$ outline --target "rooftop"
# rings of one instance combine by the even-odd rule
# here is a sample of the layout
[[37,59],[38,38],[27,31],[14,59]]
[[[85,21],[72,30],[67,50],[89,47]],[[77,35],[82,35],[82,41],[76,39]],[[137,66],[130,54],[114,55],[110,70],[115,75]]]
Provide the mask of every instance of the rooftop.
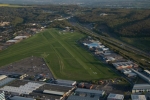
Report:
[[133,89],[150,89],[150,84],[135,84],[133,87]]
[[124,96],[125,95],[118,94],[114,94],[110,93],[108,97],[108,98],[119,99],[119,100],[122,99],[123,100]]
[[63,92],[54,91],[48,90],[44,90],[43,93],[50,94],[63,96],[65,93]]
[[150,71],[148,70],[143,70],[147,73],[150,74]]
[[13,96],[15,97],[11,97],[10,100],[36,100],[32,98],[27,98],[18,96]]
[[95,98],[88,97],[76,96],[70,95],[72,96],[69,96],[67,100],[99,100],[99,97],[95,97]]
[[97,90],[85,89],[78,88],[74,91],[76,92],[80,92],[89,93],[102,94],[105,92],[103,91]]
[[72,85],[76,84],[76,81],[66,80],[58,79],[56,80],[57,84],[68,84]]
[[146,99],[145,95],[131,95],[132,100],[146,100]]

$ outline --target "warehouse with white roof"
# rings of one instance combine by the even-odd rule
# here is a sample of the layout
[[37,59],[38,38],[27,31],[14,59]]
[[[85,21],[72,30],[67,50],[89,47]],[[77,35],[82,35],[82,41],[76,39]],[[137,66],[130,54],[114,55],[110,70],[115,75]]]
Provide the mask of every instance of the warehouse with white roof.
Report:
[[71,86],[76,85],[77,82],[75,81],[67,80],[57,79],[56,82],[56,84],[63,85]]
[[102,97],[105,93],[105,91],[95,90],[85,89],[77,88],[75,91],[76,94],[85,93],[88,95],[94,94],[92,95],[97,96]]
[[134,100],[147,100],[145,95],[131,95],[131,99]]
[[11,97],[10,100],[35,100],[37,99],[23,97],[17,96],[13,96],[15,97]]
[[0,75],[0,81],[6,78],[8,77],[5,75]]
[[19,87],[7,86],[4,87],[0,89],[2,91],[6,91],[12,93],[14,95],[16,95],[27,94],[27,95],[33,92],[33,90],[35,90],[39,88],[39,87],[43,85],[43,84],[38,83],[28,82],[28,83]]
[[145,74],[149,77],[150,77],[150,71],[148,70],[144,70]]
[[150,84],[136,84],[133,86],[132,93],[145,92],[145,91],[150,92]]
[[107,98],[107,100],[123,100],[124,99],[124,95],[118,94],[113,94],[111,92]]

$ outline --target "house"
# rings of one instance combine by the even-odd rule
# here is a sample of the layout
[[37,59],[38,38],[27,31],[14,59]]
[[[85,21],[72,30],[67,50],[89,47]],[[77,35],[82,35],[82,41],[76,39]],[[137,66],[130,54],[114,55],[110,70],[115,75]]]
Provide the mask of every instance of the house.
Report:
[[107,100],[123,100],[124,99],[124,95],[118,94],[116,94],[110,93],[108,97],[107,96]]
[[131,99],[134,100],[147,100],[145,95],[131,95]]
[[132,93],[137,93],[142,92],[140,93],[145,92],[150,92],[150,84],[136,84],[133,86]]

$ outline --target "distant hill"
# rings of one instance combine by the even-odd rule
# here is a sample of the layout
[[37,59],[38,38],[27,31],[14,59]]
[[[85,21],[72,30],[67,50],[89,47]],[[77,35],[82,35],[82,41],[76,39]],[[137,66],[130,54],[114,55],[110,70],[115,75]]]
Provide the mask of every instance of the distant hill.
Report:
[[91,0],[93,1],[89,0],[0,0],[0,3],[16,4],[77,4],[87,6],[96,6],[100,7],[98,6],[105,7],[136,7],[136,8],[140,7],[144,8],[142,7],[146,8],[144,7],[149,7],[150,3],[150,0]]

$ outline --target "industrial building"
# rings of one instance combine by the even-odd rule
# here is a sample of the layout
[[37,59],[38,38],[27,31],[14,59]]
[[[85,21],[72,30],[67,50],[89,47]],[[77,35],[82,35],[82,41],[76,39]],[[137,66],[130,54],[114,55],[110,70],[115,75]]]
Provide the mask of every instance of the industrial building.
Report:
[[118,94],[113,94],[111,92],[107,98],[107,100],[123,100],[124,99],[124,95]]
[[144,70],[144,72],[149,78],[150,76],[150,71],[148,70]]
[[11,97],[10,100],[35,100],[37,99],[23,97],[17,96],[13,96],[15,97]]
[[66,93],[64,92],[55,91],[49,90],[44,90],[43,93],[48,94],[56,95],[61,96],[62,96]]
[[5,85],[15,80],[15,78],[8,78],[7,76],[7,78],[0,80],[0,87]]
[[9,43],[14,44],[20,42],[20,40],[8,40],[7,43]]
[[150,84],[136,84],[133,86],[132,93],[144,92],[147,91],[145,92],[150,92]]
[[148,82],[149,84],[150,82],[150,78],[137,71],[133,69],[131,69],[131,70],[144,80]]
[[99,97],[96,97],[92,98],[94,97],[89,97],[77,96],[72,95],[70,96],[69,96],[67,100],[99,100]]
[[34,91],[32,90],[35,90],[39,88],[39,87],[43,85],[43,84],[38,83],[28,82],[27,84],[23,85],[19,86],[21,87],[6,86],[0,89],[1,91],[5,91],[9,92],[14,95],[28,94],[26,95],[28,95]]
[[92,96],[90,95],[101,97],[105,94],[105,91],[96,90],[86,89],[77,88],[75,91],[75,94],[82,94],[83,93],[87,95]]
[[5,75],[0,75],[0,81],[6,78],[8,77]]
[[13,39],[16,40],[20,40],[28,38],[28,36],[17,36]]
[[59,79],[55,80],[56,82],[56,84],[62,85],[73,86],[77,84],[77,82],[76,81],[66,80]]
[[147,100],[145,95],[131,95],[131,99],[134,100]]
[[115,68],[119,70],[125,69],[129,68],[138,67],[137,64],[134,63],[130,61],[126,61],[128,62],[120,62],[112,63]]
[[4,91],[2,92],[0,92],[0,100],[5,100],[5,95]]

